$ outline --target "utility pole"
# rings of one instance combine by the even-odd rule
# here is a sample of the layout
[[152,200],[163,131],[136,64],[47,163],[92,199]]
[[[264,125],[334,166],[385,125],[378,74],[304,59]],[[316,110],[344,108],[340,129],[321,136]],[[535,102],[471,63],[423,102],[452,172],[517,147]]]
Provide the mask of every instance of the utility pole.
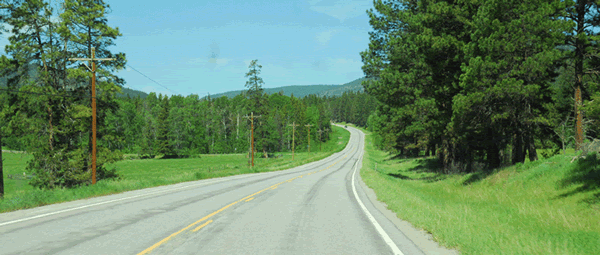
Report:
[[308,128],[308,151],[310,154],[310,127],[315,125],[310,124],[306,124],[308,125],[304,125]]
[[254,126],[253,122],[254,118],[258,118],[263,116],[254,116],[252,111],[250,116],[244,116],[244,118],[249,118],[251,121],[251,151],[252,157],[251,155],[252,161],[251,166],[254,167]]
[[291,126],[293,127],[293,131],[292,148],[292,160],[294,160],[294,156],[295,140],[295,127],[299,126],[301,125],[295,124],[295,123],[294,121],[292,125],[287,124],[289,125],[287,126]]
[[92,66],[91,68],[84,63],[84,64],[92,73],[92,80],[91,82],[92,86],[91,90],[92,104],[92,184],[96,184],[96,117],[96,89],[95,85],[96,75],[96,65],[95,61],[110,61],[117,60],[114,58],[95,58],[95,47],[91,47],[91,58],[69,58],[70,61],[90,61]]

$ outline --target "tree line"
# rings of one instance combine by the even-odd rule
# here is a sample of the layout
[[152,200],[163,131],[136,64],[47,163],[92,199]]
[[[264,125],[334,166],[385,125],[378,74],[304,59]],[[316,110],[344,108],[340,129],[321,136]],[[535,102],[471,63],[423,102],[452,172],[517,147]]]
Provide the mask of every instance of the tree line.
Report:
[[331,114],[331,118],[336,122],[343,122],[352,123],[358,126],[365,127],[367,126],[368,119],[371,114],[376,108],[378,103],[375,97],[363,92],[347,91],[340,96],[332,97],[324,97],[320,99],[325,103],[327,109]]
[[304,126],[310,124],[314,126],[310,131],[314,146],[318,141],[318,130],[329,129],[321,137],[321,141],[328,140],[331,128],[329,115],[322,104],[316,104],[304,99],[286,96],[279,93],[268,95],[263,92],[260,96],[262,109],[253,108],[251,99],[244,93],[232,98],[224,97],[214,98],[209,97],[201,98],[197,95],[183,96],[179,95],[167,96],[151,93],[145,98],[117,98],[119,106],[116,111],[108,113],[105,119],[105,129],[114,132],[114,137],[102,139],[101,145],[112,150],[116,150],[126,153],[138,154],[142,157],[184,157],[202,154],[212,154],[249,153],[251,125],[249,118],[252,114],[260,117],[254,118],[255,150],[267,158],[269,153],[291,151],[292,147],[292,123],[300,125],[295,131],[295,145],[297,151],[306,151],[308,129]]
[[[419,0],[375,0],[373,9],[368,11],[372,28],[368,50],[361,52],[363,71],[370,80],[363,83],[366,91],[381,103],[369,119],[369,124],[377,133],[380,147],[406,155],[437,155],[446,171],[470,172],[480,168],[494,169],[500,166],[538,159],[537,148],[553,148],[557,151],[574,142],[578,150],[586,140],[597,138],[600,118],[598,79],[598,22],[600,16],[597,1],[484,0],[469,1]],[[582,133],[576,133],[575,126],[581,126]]]

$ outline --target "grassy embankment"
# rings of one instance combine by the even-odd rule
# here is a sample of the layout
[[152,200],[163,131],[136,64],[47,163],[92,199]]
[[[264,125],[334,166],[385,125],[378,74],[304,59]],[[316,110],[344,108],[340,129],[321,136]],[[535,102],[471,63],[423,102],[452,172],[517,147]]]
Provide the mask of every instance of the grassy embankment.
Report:
[[[333,127],[333,132],[329,141],[322,144],[322,152],[319,152],[319,144],[312,144],[311,153],[304,152],[296,153],[293,162],[291,153],[275,153],[279,157],[266,159],[258,157],[260,153],[255,158],[255,167],[251,169],[245,154],[202,155],[198,158],[176,159],[157,159],[127,160],[119,161],[108,168],[116,167],[120,179],[116,180],[99,180],[96,185],[69,189],[39,190],[29,185],[27,179],[23,179],[23,173],[27,174],[25,169],[31,156],[23,153],[3,153],[5,178],[5,198],[0,200],[0,212],[4,212],[62,202],[123,192],[133,190],[196,180],[251,173],[283,170],[322,159],[342,150],[346,145],[349,139],[350,133],[343,128]],[[17,176],[22,179],[7,179],[8,175]]]
[[377,197],[401,218],[433,234],[437,241],[448,247],[453,247],[465,254],[598,254],[600,250],[600,160],[591,156],[579,162],[569,163],[575,154],[559,155],[549,158],[508,167],[489,173],[456,174],[448,175],[439,173],[439,166],[433,158],[396,159],[391,155],[374,148],[371,135],[366,136],[366,148],[361,175],[366,184],[375,190]]

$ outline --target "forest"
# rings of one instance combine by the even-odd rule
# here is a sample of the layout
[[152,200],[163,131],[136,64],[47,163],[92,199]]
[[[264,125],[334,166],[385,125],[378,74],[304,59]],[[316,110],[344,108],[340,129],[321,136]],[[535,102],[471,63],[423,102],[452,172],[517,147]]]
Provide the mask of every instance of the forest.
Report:
[[102,1],[87,1],[65,0],[59,11],[44,0],[2,1],[0,20],[10,28],[8,36],[9,43],[0,59],[0,75],[4,84],[0,89],[0,142],[3,149],[25,151],[33,156],[26,170],[34,175],[30,185],[41,188],[75,187],[89,184],[90,178],[92,142],[91,71],[88,66],[72,58],[86,58],[94,48],[97,58],[111,58],[113,61],[97,61],[96,82],[98,158],[97,165],[98,179],[117,177],[115,169],[106,169],[105,164],[122,160],[125,153],[141,158],[195,157],[203,154],[250,153],[251,116],[255,116],[254,124],[255,149],[257,156],[270,157],[274,152],[308,151],[308,137],[315,145],[330,138],[332,120],[365,123],[369,114],[366,109],[374,109],[375,100],[364,93],[348,92],[339,97],[319,97],[312,95],[301,98],[286,96],[281,93],[267,94],[263,88],[264,83],[260,75],[262,66],[255,59],[249,66],[244,92],[232,98],[224,97],[214,98],[195,95],[166,95],[151,93],[147,96],[121,96],[126,82],[116,74],[127,66],[126,53],[108,50],[122,34],[116,28],[110,27],[106,21],[110,6]]
[[[471,172],[483,169],[492,169],[556,154],[567,148],[586,151],[589,144],[598,137],[600,114],[600,91],[598,87],[599,62],[598,29],[600,14],[597,1],[514,1],[510,0],[472,1],[415,0],[385,1],[374,1],[374,10],[368,11],[372,28],[368,49],[362,52],[363,71],[370,80],[363,83],[366,91],[380,102],[375,112],[369,119],[368,124],[378,135],[379,147],[407,156],[436,155],[446,172]],[[539,149],[545,149],[544,155],[537,154]]]

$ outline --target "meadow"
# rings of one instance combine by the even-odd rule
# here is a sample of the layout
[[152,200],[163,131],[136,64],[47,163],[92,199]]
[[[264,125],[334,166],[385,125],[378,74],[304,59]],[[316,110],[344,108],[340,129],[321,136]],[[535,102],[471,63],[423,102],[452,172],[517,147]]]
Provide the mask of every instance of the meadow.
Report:
[[503,168],[494,171],[463,174],[443,174],[435,158],[397,158],[374,147],[372,136],[366,130],[366,150],[360,175],[365,183],[375,191],[379,200],[386,203],[397,216],[432,234],[436,241],[447,247],[455,248],[462,254],[597,254],[600,250],[600,160],[595,156],[589,156],[584,159],[571,163],[574,152]]
[[126,159],[107,166],[107,168],[117,168],[118,179],[100,180],[94,185],[65,189],[44,190],[35,188],[27,183],[30,175],[26,170],[27,162],[32,156],[25,153],[3,153],[5,182],[5,198],[0,200],[0,213],[50,204],[118,193],[133,190],[198,180],[242,174],[275,171],[287,169],[322,159],[342,150],[348,142],[351,133],[344,129],[334,126],[330,140],[322,144],[322,152],[318,143],[312,143],[311,153],[305,152],[295,153],[293,162],[291,153],[275,153],[273,158],[260,158],[261,153],[255,154],[255,166],[252,168],[248,166],[247,154],[200,155],[193,158],[171,159]]

